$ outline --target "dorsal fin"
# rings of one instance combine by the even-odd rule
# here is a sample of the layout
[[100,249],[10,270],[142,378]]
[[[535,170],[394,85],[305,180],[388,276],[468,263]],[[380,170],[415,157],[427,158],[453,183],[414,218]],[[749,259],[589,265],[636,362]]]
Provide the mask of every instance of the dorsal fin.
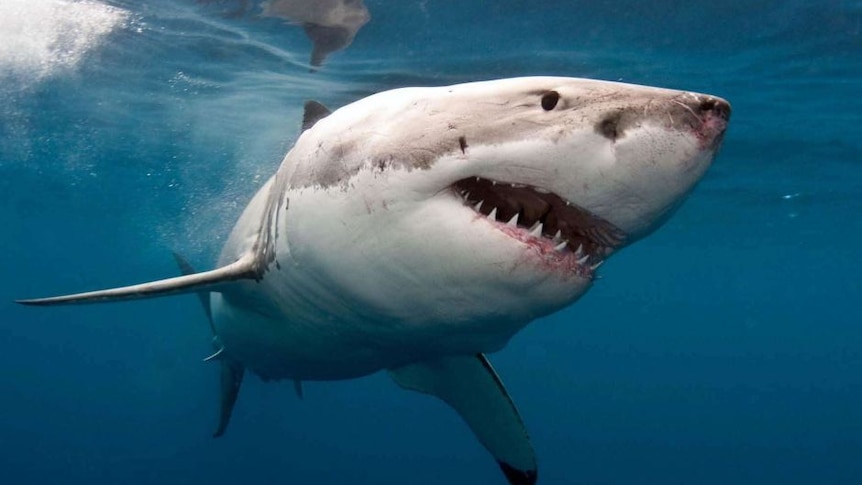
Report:
[[302,124],[302,130],[303,132],[313,127],[316,123],[330,114],[332,113],[325,105],[313,100],[308,100],[304,106],[304,112]]
[[98,303],[148,298],[208,290],[213,291],[224,284],[238,280],[259,278],[255,268],[255,258],[253,253],[248,253],[232,264],[209,271],[160,280],[129,286],[40,299],[16,300],[17,303],[27,305],[48,305],[71,304]]

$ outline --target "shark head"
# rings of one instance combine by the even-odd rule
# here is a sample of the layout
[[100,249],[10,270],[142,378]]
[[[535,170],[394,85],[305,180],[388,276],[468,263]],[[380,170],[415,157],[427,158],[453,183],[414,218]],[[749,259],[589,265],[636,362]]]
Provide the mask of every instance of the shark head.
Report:
[[417,327],[440,328],[439,322],[471,322],[485,341],[483,351],[500,347],[516,331],[531,320],[569,305],[589,288],[599,265],[614,252],[646,235],[663,223],[703,176],[719,147],[731,111],[727,102],[713,96],[616,83],[570,78],[536,77],[474,83],[435,88],[409,88],[383,92],[337,110],[302,135],[284,163],[290,169],[288,194],[290,209],[284,217],[289,249],[298,271],[304,271],[326,291],[349,296],[347,305],[375,313],[366,317]]

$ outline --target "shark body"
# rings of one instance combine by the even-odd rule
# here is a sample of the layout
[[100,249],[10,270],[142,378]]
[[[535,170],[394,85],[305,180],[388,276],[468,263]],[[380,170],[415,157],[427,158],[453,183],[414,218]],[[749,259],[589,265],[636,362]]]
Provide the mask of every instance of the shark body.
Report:
[[20,302],[33,305],[100,302],[198,292],[210,318],[222,371],[222,412],[217,435],[224,434],[245,370],[269,380],[291,379],[301,394],[301,381],[352,379],[387,369],[401,387],[437,396],[455,409],[494,457],[511,484],[533,484],[537,478],[535,458],[526,429],[510,396],[485,356],[503,347],[525,324],[570,305],[589,289],[601,264],[612,254],[661,226],[702,177],[719,148],[731,112],[728,102],[713,96],[641,86],[573,78],[527,77],[430,88],[405,88],[375,94],[331,113],[318,103],[307,103],[303,132],[274,175],[253,198],[230,233],[215,270],[197,273],[181,261],[184,276],[120,288]]

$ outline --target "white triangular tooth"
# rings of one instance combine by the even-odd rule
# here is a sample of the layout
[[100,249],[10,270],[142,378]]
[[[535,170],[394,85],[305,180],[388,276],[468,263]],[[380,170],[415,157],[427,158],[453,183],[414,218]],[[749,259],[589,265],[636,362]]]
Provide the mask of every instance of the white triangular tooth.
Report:
[[492,210],[488,215],[487,217],[489,220],[496,221],[497,208],[496,207],[492,209]]
[[554,247],[555,250],[558,251],[562,251],[566,248],[568,243],[567,241],[564,241]]
[[518,222],[519,216],[519,215],[517,212],[507,223],[507,225],[514,227],[516,227]]
[[537,238],[542,236],[543,224],[540,222],[535,225],[533,229],[531,230],[530,235]]
[[590,270],[593,271],[594,271],[601,266],[604,262],[604,260],[602,260],[590,266]]
[[470,193],[471,192],[467,191],[463,194],[463,196],[465,200],[469,199]]
[[582,243],[581,245],[580,243],[579,245],[575,252],[575,256],[579,258],[584,254],[583,247]]
[[579,265],[583,265],[584,264],[588,261],[589,257],[589,255],[586,255],[581,258],[577,260],[577,262]]
[[558,242],[562,240],[561,236],[561,230],[558,230],[554,236],[553,237],[554,242]]
[[497,185],[497,181],[492,180],[492,186],[496,186]]
[[484,201],[482,200],[481,199],[474,207],[474,211],[475,209],[478,213],[479,212],[482,206]]

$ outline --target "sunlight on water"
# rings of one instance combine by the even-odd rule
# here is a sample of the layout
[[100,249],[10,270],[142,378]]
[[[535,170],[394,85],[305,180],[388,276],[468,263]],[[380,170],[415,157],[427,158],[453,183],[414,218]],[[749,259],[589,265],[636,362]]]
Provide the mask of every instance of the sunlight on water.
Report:
[[76,2],[65,0],[4,0],[0,5],[0,75],[19,77],[30,80],[39,80],[75,67],[87,53],[99,45],[106,35],[122,24],[128,18],[128,12],[93,1]]

